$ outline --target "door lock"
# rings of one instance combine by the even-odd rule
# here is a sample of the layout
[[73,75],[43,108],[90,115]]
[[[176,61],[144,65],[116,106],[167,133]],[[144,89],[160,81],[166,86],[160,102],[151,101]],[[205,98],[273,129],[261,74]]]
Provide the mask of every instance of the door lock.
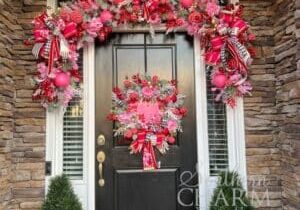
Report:
[[104,146],[105,144],[105,136],[101,134],[100,134],[97,139],[97,142],[98,146]]
[[103,164],[105,161],[106,156],[104,152],[103,151],[99,151],[97,155],[97,160],[99,164],[98,166],[99,172],[99,179],[98,183],[100,187],[104,187],[105,183],[105,181],[103,175]]

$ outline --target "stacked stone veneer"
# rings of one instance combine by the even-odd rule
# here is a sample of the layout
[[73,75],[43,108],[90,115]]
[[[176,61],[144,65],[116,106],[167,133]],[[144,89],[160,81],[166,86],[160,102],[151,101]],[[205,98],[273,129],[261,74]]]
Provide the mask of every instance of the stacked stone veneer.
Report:
[[46,1],[26,0],[0,0],[0,104],[0,209],[28,209],[32,210],[40,208],[42,200],[44,196],[44,181],[45,137],[45,111],[40,107],[39,103],[34,103],[31,99],[32,87],[31,76],[35,73],[36,69],[35,61],[31,53],[31,46],[23,46],[23,41],[30,33],[32,19],[41,11],[45,8]]
[[274,49],[276,66],[275,67],[276,89],[276,103],[277,115],[279,119],[278,126],[278,134],[277,138],[280,143],[281,158],[282,164],[281,170],[282,174],[281,178],[282,190],[282,200],[284,209],[291,210],[300,209],[300,59],[300,0],[277,0],[274,9],[275,13],[274,34],[275,47]]
[[8,0],[0,1],[0,71],[0,209],[4,209],[7,207],[11,197],[12,199],[10,178],[12,161],[11,160],[11,148],[13,143],[14,123],[13,115],[14,111],[14,94],[15,94],[13,77],[16,64],[14,60],[14,53],[12,49],[14,42],[13,37],[9,35],[11,34],[18,28],[16,22],[16,16],[14,13],[14,8],[9,4],[12,3]]
[[[299,109],[300,95],[300,65],[299,61],[300,39],[300,0],[241,0],[245,7],[245,14],[247,19],[253,27],[253,31],[258,35],[256,43],[257,53],[250,77],[254,86],[253,96],[245,99],[246,149],[247,155],[248,189],[251,195],[256,196],[263,201],[256,201],[257,208],[274,210],[281,209],[293,210],[300,209],[299,192],[300,187],[299,176],[300,143],[299,139],[300,125]],[[44,196],[45,126],[45,112],[38,103],[32,102],[31,95],[33,87],[30,79],[36,70],[35,60],[31,54],[31,46],[23,46],[23,39],[31,34],[31,21],[38,13],[44,9],[46,4],[46,0],[0,0],[0,157],[0,210],[13,209],[39,209]]]
[[[300,172],[299,167],[300,157],[300,140],[299,136],[300,128],[299,103],[300,99],[300,66],[298,62],[299,58],[299,43],[300,32],[296,30],[300,25],[300,9],[300,0],[288,0],[255,0],[245,0],[241,1],[246,7],[246,17],[253,27],[253,31],[257,34],[256,49],[257,47],[257,55],[251,71],[251,79],[254,85],[254,92],[253,97],[245,99],[245,112],[247,157],[249,192],[254,191],[262,200],[268,195],[269,203],[265,198],[263,202],[256,202],[260,209],[286,209],[293,210],[300,209]],[[260,177],[264,180],[259,183]]]
[[245,5],[245,17],[252,26],[252,30],[256,34],[257,38],[255,45],[257,53],[251,71],[250,78],[254,87],[253,93],[252,97],[245,98],[244,102],[245,110],[246,140],[247,167],[248,181],[248,189],[250,193],[256,201],[256,205],[263,209],[281,209],[282,205],[281,194],[281,155],[279,146],[280,142],[277,137],[278,135],[278,122],[280,119],[277,114],[276,103],[276,93],[275,60],[274,49],[275,45],[274,38],[274,12],[272,8],[274,1],[269,1],[242,1],[241,3]]
[[39,209],[42,200],[44,196],[44,184],[45,180],[44,171],[45,149],[45,113],[38,103],[33,103],[31,97],[33,85],[31,79],[36,70],[35,60],[31,53],[31,46],[24,46],[22,39],[30,36],[32,27],[31,23],[33,18],[39,14],[45,7],[47,1],[25,0],[14,1],[15,8],[17,12],[17,22],[21,29],[18,33],[13,46],[15,53],[16,68],[14,72],[15,91],[14,132],[13,146],[11,150],[12,168],[11,178],[12,188],[12,198],[10,205],[10,209]]

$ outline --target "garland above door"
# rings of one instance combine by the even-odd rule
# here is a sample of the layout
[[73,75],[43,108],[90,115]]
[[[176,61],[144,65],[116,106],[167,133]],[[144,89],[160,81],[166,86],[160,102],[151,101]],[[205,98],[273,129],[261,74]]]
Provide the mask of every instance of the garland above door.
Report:
[[242,97],[250,92],[252,88],[248,80],[248,73],[255,51],[251,44],[255,39],[255,35],[249,31],[249,25],[242,19],[243,7],[237,4],[220,7],[215,0],[152,0],[148,1],[140,0],[104,0],[96,2],[92,0],[79,0],[65,3],[52,14],[43,13],[34,19],[33,38],[25,42],[33,45],[33,53],[38,60],[38,73],[34,79],[36,86],[33,95],[33,100],[40,100],[44,107],[53,107],[62,106],[66,107],[75,94],[80,91],[80,85],[82,78],[80,74],[78,65],[79,49],[97,39],[103,42],[107,40],[113,28],[121,27],[133,27],[137,25],[147,26],[151,34],[155,37],[155,28],[162,26],[166,29],[166,33],[175,32],[180,29],[187,31],[188,35],[193,36],[199,39],[202,47],[205,64],[212,67],[211,81],[214,90],[217,94],[216,100],[227,104],[231,107],[235,107],[237,97]]

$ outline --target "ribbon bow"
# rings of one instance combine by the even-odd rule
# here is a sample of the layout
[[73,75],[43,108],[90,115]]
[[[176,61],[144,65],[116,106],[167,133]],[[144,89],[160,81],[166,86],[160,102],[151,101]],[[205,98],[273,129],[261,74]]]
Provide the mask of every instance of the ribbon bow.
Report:
[[226,50],[237,63],[237,67],[242,73],[246,74],[248,67],[251,63],[252,59],[246,47],[241,44],[238,39],[238,36],[246,31],[248,27],[246,23],[243,20],[239,19],[234,21],[231,28],[229,29],[224,25],[220,25],[217,30],[221,36],[217,36],[211,40],[211,50],[205,54],[205,58],[206,62],[213,65],[217,65],[221,62],[225,68],[228,70]]
[[34,33],[35,39],[35,43],[32,51],[33,55],[37,58],[42,57],[48,60],[48,74],[50,73],[53,67],[55,61],[62,57],[63,59],[67,59],[70,51],[68,43],[66,39],[74,36],[77,32],[75,23],[71,22],[66,25],[62,33],[56,25],[56,22],[52,19],[45,13],[42,14],[34,20],[35,26]]
[[131,153],[137,154],[138,153],[142,153],[143,162],[143,166],[144,170],[151,170],[158,169],[159,167],[157,163],[155,154],[154,150],[154,146],[156,146],[159,150],[160,144],[161,146],[165,138],[165,134],[153,134],[149,132],[145,131],[139,131],[136,135],[136,137],[134,141],[130,144]]

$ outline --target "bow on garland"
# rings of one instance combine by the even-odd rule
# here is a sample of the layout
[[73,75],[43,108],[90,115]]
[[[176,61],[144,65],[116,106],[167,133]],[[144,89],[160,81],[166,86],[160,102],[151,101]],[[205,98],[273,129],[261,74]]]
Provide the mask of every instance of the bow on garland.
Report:
[[37,99],[41,100],[44,106],[60,104],[66,107],[68,103],[78,91],[77,89],[77,85],[81,78],[81,76],[78,70],[77,60],[78,56],[77,49],[72,40],[77,36],[77,25],[73,22],[62,22],[61,20],[48,15],[45,11],[33,21],[34,27],[33,31],[34,37],[34,45],[32,51],[33,55],[39,60],[38,68],[39,74],[34,79],[37,87],[33,94],[33,99]]
[[249,26],[241,17],[242,12],[242,8],[238,6],[231,7],[228,7],[220,12],[219,19],[213,18],[214,28],[214,33],[208,33],[211,37],[205,55],[205,60],[207,64],[214,67],[212,74],[211,73],[213,87],[212,90],[217,92],[216,100],[222,100],[233,108],[237,102],[235,98],[246,94],[250,94],[252,88],[251,84],[247,81],[248,70],[253,60],[254,52],[253,48],[247,48],[245,43],[248,41],[254,41],[255,37],[252,33],[248,34]]
[[251,56],[246,47],[239,42],[238,36],[246,31],[248,27],[246,23],[242,20],[237,20],[233,22],[233,27],[229,30],[227,26],[222,26],[217,29],[220,35],[215,37],[211,39],[211,50],[206,53],[206,63],[213,65],[219,65],[221,61],[224,67],[230,71],[234,69],[228,69],[226,50],[230,55],[236,62],[235,68],[240,70],[241,72],[246,73],[249,66],[252,62]]
[[46,13],[44,13],[35,19],[35,27],[33,31],[35,39],[35,43],[32,51],[36,58],[42,57],[48,60],[48,73],[50,73],[54,65],[54,62],[58,60],[61,56],[64,61],[68,58],[70,51],[68,43],[66,39],[69,39],[77,33],[76,24],[73,22],[68,23],[68,25],[64,26],[64,30],[61,32],[57,22],[49,17]]

